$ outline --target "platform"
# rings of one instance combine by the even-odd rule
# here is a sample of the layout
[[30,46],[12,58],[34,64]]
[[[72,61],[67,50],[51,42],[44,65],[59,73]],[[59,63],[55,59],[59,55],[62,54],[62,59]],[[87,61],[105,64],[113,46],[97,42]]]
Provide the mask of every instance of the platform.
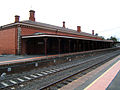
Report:
[[56,57],[60,55],[46,55],[48,56],[40,55],[7,55],[5,56],[0,56],[0,65],[14,64],[17,63],[27,62],[37,60],[45,59],[53,57]]
[[25,62],[37,60],[46,59],[53,57],[51,58],[56,57],[60,57],[67,56],[71,55],[69,56],[74,55],[78,55],[82,54],[80,55],[85,54],[96,52],[99,52],[109,50],[116,49],[118,48],[108,48],[106,49],[102,49],[94,50],[79,52],[68,53],[58,54],[49,54],[45,56],[46,55],[0,55],[0,65],[12,64],[17,63]]
[[37,59],[40,58],[38,59],[43,58],[46,56],[42,56],[38,55],[40,56],[36,55],[28,55],[24,56],[20,55],[22,56],[18,55],[14,56],[16,55],[7,55],[5,56],[0,56],[0,65],[8,64],[17,63],[21,62],[30,61],[34,59]]
[[60,89],[58,90],[120,90],[120,56],[119,56],[115,58],[114,58],[112,62],[113,63],[111,63],[103,69],[100,71],[95,75],[91,76],[91,78],[89,79],[85,77],[86,78],[83,78],[87,80],[85,82],[81,84],[81,82],[82,82],[84,81],[82,77],[82,79],[80,78],[63,87]]

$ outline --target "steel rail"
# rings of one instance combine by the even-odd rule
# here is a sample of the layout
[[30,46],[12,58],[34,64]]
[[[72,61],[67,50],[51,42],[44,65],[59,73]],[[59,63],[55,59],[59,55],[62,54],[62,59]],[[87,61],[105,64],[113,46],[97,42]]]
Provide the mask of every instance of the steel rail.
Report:
[[[86,70],[90,68],[103,62],[105,60],[101,60],[101,61],[92,65],[92,64],[89,66],[80,70],[77,72],[67,76],[61,79],[57,80],[56,81],[49,84],[40,88],[40,90],[46,89],[46,88],[50,87],[55,84],[67,79],[77,74]],[[116,56],[120,54],[118,53],[114,53],[116,54],[110,55],[112,56],[106,59],[106,60]],[[105,56],[107,55],[103,55],[99,57],[98,58]],[[90,61],[89,59],[88,63]],[[94,59],[96,59],[95,57]],[[82,62],[81,64],[83,64]],[[85,63],[85,62],[84,61],[84,63]]]
[[[105,54],[106,55],[97,56],[99,57],[89,59],[85,61],[75,64],[72,65],[68,67],[64,67],[60,70],[59,70],[56,72],[55,72],[48,74],[48,75],[62,71],[66,70],[67,69],[68,69],[79,66],[80,65],[85,64],[89,62],[91,62],[97,59],[101,58],[105,56],[106,58],[106,59],[111,58],[119,54],[119,50],[117,51],[113,51],[115,52],[113,55],[113,52]],[[104,61],[105,60],[100,60],[100,61],[92,64],[86,68],[84,68],[71,75],[69,75],[52,83],[51,83],[40,88],[41,89],[47,88],[48,87],[63,80],[72,76],[87,69],[95,65]],[[23,82],[21,82],[14,84],[4,87],[0,87],[1,88],[5,88],[9,87],[23,83],[33,80],[38,79],[36,78],[41,78],[39,77],[35,78],[30,79],[32,80],[26,80]],[[107,57],[108,55],[111,57]],[[58,69],[59,69],[59,68],[58,67]]]

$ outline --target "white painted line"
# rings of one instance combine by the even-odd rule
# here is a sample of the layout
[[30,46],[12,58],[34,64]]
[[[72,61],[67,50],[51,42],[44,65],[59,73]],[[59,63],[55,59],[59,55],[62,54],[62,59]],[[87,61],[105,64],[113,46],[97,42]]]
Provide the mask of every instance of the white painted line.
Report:
[[45,74],[46,75],[49,73],[43,72],[39,72]]
[[66,69],[68,67],[63,67],[63,69]]
[[37,75],[42,76],[44,75],[37,73],[36,72]]
[[63,69],[66,69],[66,67],[63,67]]
[[56,72],[55,70],[51,70],[49,71]]
[[12,83],[15,84],[16,84],[18,83],[12,80],[8,80]]
[[26,76],[23,77],[26,79],[31,80],[31,78]]
[[26,81],[20,78],[17,78],[19,81],[23,82]]
[[66,68],[69,68],[71,66],[66,66]]
[[59,68],[59,70],[63,70],[65,68]]
[[23,87],[25,85],[21,84],[20,87]]
[[3,82],[0,83],[6,87],[9,86],[7,83]]
[[59,69],[55,69],[56,71],[54,72],[59,71],[61,71]]
[[45,72],[51,73],[53,72],[47,71]]
[[62,70],[59,68],[60,69],[55,69],[58,71]]
[[33,75],[29,75],[32,77],[37,78],[38,76]]
[[11,90],[15,90],[15,87],[12,87]]

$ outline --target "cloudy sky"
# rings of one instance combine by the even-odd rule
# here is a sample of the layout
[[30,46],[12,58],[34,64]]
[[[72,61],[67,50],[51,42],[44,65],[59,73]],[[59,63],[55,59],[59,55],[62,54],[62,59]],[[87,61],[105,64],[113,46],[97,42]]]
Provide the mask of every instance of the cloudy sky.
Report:
[[20,15],[20,20],[28,20],[29,16],[29,10],[35,10],[35,13],[36,21],[50,24],[60,26],[62,26],[62,22],[65,21],[66,23],[66,27],[72,29],[76,30],[78,25],[81,26],[82,31],[85,32],[91,33],[93,29],[94,31],[95,29],[95,33],[97,33],[101,36],[103,36],[106,38],[111,37],[109,36],[114,36],[118,38],[120,41],[120,0],[1,0],[0,5],[0,26],[14,22],[14,16],[16,15]]

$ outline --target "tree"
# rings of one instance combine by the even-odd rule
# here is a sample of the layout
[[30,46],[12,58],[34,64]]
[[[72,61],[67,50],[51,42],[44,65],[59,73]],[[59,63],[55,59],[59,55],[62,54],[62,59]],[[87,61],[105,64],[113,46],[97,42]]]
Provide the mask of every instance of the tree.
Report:
[[98,36],[98,33],[96,33],[95,36]]
[[101,40],[105,40],[105,39],[103,36],[99,36],[103,39]]
[[117,38],[112,36],[109,38],[106,39],[109,40],[113,40],[114,42],[118,42]]

